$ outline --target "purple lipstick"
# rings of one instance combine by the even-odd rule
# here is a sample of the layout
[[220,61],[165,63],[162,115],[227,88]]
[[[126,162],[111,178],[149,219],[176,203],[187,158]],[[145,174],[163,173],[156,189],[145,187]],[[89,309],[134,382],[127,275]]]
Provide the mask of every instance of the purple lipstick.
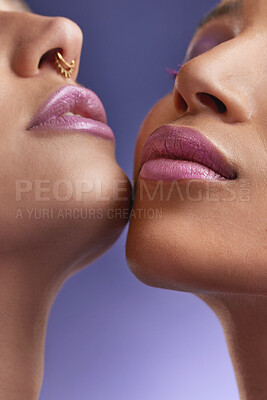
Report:
[[196,130],[189,127],[176,126],[172,125],[166,125],[159,128],[151,134],[144,145],[141,157],[141,166],[140,177],[149,180],[164,180],[168,181],[190,179],[215,180],[231,180],[236,179],[237,174],[234,168],[225,158],[221,153],[206,137]]
[[89,89],[74,85],[69,85],[61,88],[51,95],[34,116],[27,129],[31,131],[65,131],[85,133],[114,141],[114,135],[111,128],[107,125],[106,114],[103,105],[97,95]]

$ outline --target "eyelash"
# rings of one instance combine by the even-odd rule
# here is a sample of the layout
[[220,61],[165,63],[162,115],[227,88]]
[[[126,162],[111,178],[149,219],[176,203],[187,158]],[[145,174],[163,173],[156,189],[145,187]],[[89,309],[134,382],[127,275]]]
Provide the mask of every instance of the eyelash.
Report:
[[[178,70],[170,69],[171,68],[166,68],[167,73],[168,73],[170,78],[175,80],[178,73]],[[183,66],[181,64],[177,64],[177,65],[179,69]]]

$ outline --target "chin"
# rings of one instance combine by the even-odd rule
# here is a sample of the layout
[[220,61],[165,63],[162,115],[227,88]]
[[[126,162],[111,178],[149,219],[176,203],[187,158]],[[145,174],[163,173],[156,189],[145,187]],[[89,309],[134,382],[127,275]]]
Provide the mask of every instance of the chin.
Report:
[[[126,249],[127,262],[131,270],[138,279],[147,285],[198,294],[224,293],[263,294],[267,293],[266,258],[266,253],[263,249],[264,245],[262,235],[255,229],[253,239],[246,225],[255,226],[255,211],[251,210],[249,217],[245,206],[242,211],[239,204],[231,204],[231,210],[228,203],[202,201],[196,202],[188,201],[180,201],[175,194],[167,201],[155,198],[153,200],[140,196],[140,180],[138,180],[137,189],[131,216]],[[200,188],[204,189],[203,182],[195,183],[196,194]],[[156,183],[146,183],[154,188]],[[169,187],[166,183],[165,190]],[[142,213],[137,212],[142,209]]]
[[[4,197],[1,210],[2,222],[0,230],[1,248],[2,255],[19,259],[25,257],[50,260],[52,265],[58,265],[69,274],[89,264],[104,253],[117,240],[128,221],[129,211],[131,204],[131,186],[127,177],[118,165],[115,158],[113,147],[99,140],[91,141],[91,145],[81,146],[78,139],[73,145],[64,147],[64,154],[56,150],[54,145],[48,148],[45,156],[47,161],[44,166],[40,161],[41,156],[33,146],[27,148],[33,155],[37,154],[34,164],[36,168],[32,169],[27,157],[20,157],[13,172],[13,179],[8,181],[4,191]],[[15,181],[18,185],[15,192]]]
[[81,217],[76,221],[72,221],[72,234],[75,230],[75,236],[77,241],[79,257],[77,257],[73,267],[75,271],[87,265],[96,259],[109,249],[114,244],[121,234],[128,222],[129,216],[129,210],[131,206],[131,185],[127,177],[118,165],[113,163],[108,166],[106,162],[105,168],[96,170],[94,175],[95,181],[94,189],[82,203],[78,204],[75,201],[72,205],[73,210],[78,208],[81,213]]

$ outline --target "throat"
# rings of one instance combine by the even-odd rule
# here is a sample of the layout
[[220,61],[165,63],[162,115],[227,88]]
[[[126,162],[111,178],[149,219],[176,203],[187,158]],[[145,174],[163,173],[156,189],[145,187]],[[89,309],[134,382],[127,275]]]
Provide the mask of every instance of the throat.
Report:
[[253,399],[262,400],[266,400],[267,396],[267,382],[266,378],[267,374],[267,296],[259,295],[227,294],[219,295],[198,295],[217,315],[223,328],[229,352],[235,372],[238,387],[241,400],[249,400]]

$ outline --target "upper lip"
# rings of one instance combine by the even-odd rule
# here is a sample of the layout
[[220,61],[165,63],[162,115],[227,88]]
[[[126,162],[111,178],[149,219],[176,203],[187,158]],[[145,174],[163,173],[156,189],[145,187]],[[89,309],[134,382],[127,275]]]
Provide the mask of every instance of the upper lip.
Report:
[[106,124],[107,122],[105,110],[100,100],[96,94],[90,90],[76,85],[68,85],[58,89],[49,97],[32,118],[27,129],[29,130],[35,126],[46,123],[52,119],[62,116],[64,113],[69,112],[82,115],[84,117],[105,123]]
[[196,162],[205,166],[211,169],[222,176],[227,179],[236,179],[237,175],[236,171],[220,151],[200,132],[190,127],[184,126],[164,125],[153,132],[148,138],[143,148],[141,156],[141,167],[147,161],[159,158],[164,158],[184,160]]

